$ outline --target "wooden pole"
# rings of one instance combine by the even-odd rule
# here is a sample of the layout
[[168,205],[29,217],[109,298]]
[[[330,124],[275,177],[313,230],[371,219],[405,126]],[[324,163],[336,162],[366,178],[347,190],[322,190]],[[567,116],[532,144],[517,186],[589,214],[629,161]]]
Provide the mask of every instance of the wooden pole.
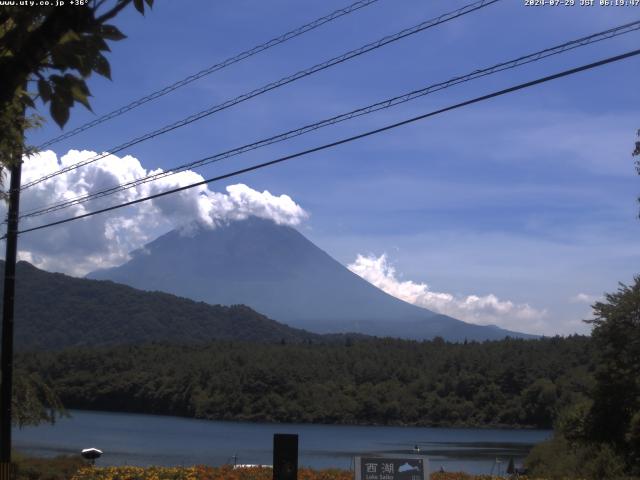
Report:
[[11,174],[7,223],[4,287],[3,298],[2,334],[0,364],[0,480],[10,480],[12,476],[11,459],[11,449],[12,445],[11,432],[13,376],[14,307],[15,287],[15,277],[17,253],[17,239],[22,161],[20,154],[17,161],[10,169]]

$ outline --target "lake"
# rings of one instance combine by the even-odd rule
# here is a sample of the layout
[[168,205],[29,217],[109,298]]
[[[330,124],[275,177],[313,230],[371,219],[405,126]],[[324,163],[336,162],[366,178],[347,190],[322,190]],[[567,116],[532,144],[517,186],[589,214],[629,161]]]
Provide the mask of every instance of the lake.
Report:
[[349,469],[352,457],[360,454],[383,453],[388,454],[411,453],[417,444],[421,453],[429,457],[432,472],[442,467],[447,471],[463,471],[474,473],[504,472],[510,457],[519,465],[533,445],[550,437],[552,431],[540,430],[479,429],[324,425],[221,422],[162,416],[84,411],[70,411],[72,417],[59,420],[56,424],[14,430],[14,446],[18,451],[39,456],[50,456],[79,453],[82,448],[95,447],[105,452],[96,465],[189,465],[198,464],[219,465],[233,462],[236,455],[238,463],[272,464],[272,442],[274,433],[297,433],[299,437],[299,465],[317,468],[335,467]]

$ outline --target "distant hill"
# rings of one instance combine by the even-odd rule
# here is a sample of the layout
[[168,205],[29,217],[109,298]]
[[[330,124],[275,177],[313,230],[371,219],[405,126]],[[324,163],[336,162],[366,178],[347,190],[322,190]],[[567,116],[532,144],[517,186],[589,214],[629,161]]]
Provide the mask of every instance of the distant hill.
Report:
[[428,339],[440,336],[451,341],[500,339],[506,336],[527,338],[532,336],[495,327],[474,325],[412,305],[391,296],[354,274],[291,227],[277,225],[271,221],[253,217],[246,220],[233,222],[214,229],[196,227],[187,233],[174,230],[151,242],[133,254],[133,258],[122,266],[91,273],[88,278],[110,280],[150,291],[162,291],[213,304],[244,304],[281,322],[318,333],[349,332],[414,339]]
[[[217,339],[297,343],[308,341],[322,341],[320,336],[281,324],[266,317],[243,305],[229,306],[211,305],[159,292],[146,292],[111,282],[82,279],[43,271],[26,262],[18,262],[17,267],[15,335],[16,347],[23,350],[40,349],[56,349],[73,346],[83,346],[133,344],[149,342],[202,343]],[[0,260],[0,269],[4,270],[4,262]],[[0,275],[0,288],[4,280]]]

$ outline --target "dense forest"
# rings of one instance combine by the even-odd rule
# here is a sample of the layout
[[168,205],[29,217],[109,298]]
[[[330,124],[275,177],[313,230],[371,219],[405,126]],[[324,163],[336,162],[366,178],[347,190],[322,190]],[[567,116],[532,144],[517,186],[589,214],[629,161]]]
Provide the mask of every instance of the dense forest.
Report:
[[64,405],[68,408],[154,413],[223,420],[455,426],[487,426],[550,427],[558,412],[568,405],[577,403],[592,383],[593,362],[591,342],[586,336],[532,340],[508,339],[494,342],[450,344],[438,339],[422,342],[385,339],[348,339],[338,344],[262,344],[220,341],[204,345],[181,346],[164,344],[70,349],[64,351],[23,354],[15,360],[18,367],[38,374],[48,383],[55,386]]

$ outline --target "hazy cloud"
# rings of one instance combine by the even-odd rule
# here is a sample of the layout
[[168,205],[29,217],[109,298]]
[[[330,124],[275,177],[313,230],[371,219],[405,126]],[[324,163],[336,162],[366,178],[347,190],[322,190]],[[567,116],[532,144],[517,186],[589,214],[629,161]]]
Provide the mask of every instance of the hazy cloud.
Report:
[[601,297],[597,295],[591,295],[584,293],[578,293],[578,294],[570,298],[570,302],[575,303],[585,303],[590,305],[594,303],[598,300],[602,298]]
[[[95,269],[117,265],[126,261],[130,252],[171,229],[195,222],[214,228],[219,224],[254,216],[274,220],[277,224],[298,225],[308,214],[287,195],[275,195],[267,191],[259,192],[243,184],[226,186],[225,192],[216,192],[203,185],[171,195],[74,222],[22,235],[20,239],[20,257],[44,269],[81,275]],[[111,155],[94,163],[58,176],[25,190],[21,199],[21,212],[25,213],[63,199],[69,199],[136,179],[163,170],[146,170],[137,159],[131,156],[120,157]],[[23,229],[85,213],[114,204],[125,202],[203,180],[202,176],[192,171],[185,171],[110,196],[43,216],[25,219],[20,223]],[[72,150],[59,158],[51,150],[24,159],[22,179],[23,184],[49,173],[95,156],[96,152]],[[3,203],[0,214],[5,214]]]
[[538,310],[527,304],[517,304],[507,300],[502,300],[492,294],[482,296],[474,295],[462,296],[449,293],[432,291],[427,284],[398,279],[395,268],[388,262],[386,253],[378,257],[358,255],[355,261],[348,265],[349,269],[385,292],[406,302],[463,320],[475,324],[494,324],[504,328],[533,333],[543,333],[544,325],[543,320],[547,315],[546,310]]

